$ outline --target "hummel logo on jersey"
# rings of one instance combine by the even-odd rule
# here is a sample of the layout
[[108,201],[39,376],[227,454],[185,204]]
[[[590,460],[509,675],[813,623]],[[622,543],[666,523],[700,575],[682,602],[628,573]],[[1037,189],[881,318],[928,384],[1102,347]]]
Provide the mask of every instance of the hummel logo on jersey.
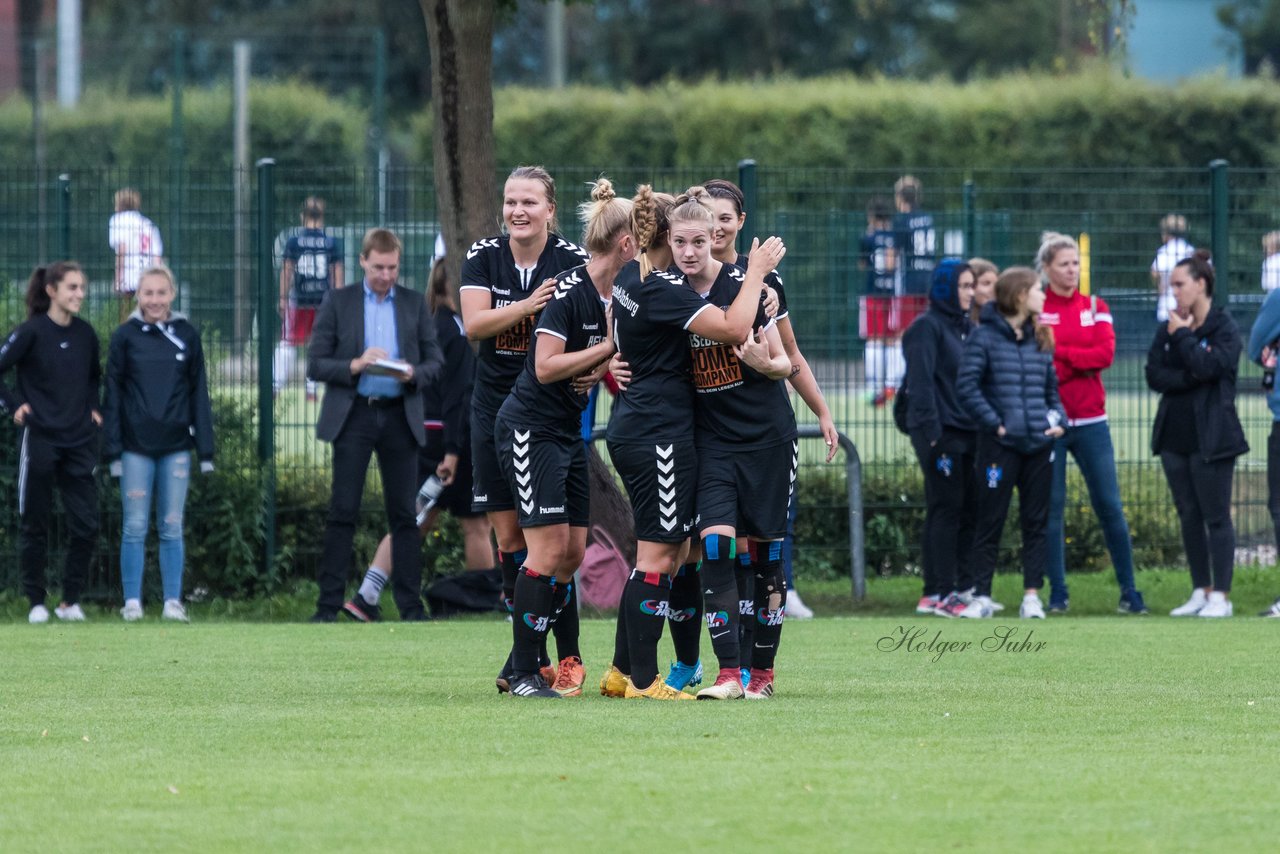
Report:
[[467,253],[466,258],[471,259],[485,249],[496,248],[499,246],[499,239],[495,238],[477,240],[470,248]]
[[684,286],[685,282],[683,276],[675,275],[668,272],[659,270],[653,274],[671,284]]
[[538,512],[541,514],[561,514],[565,512],[565,509],[564,505],[552,507],[545,507],[538,505]]
[[728,267],[728,275],[733,279],[740,282],[745,281],[745,273],[739,268],[732,266]]
[[555,296],[556,300],[565,298],[573,289],[578,284],[582,281],[579,270],[575,270],[562,280],[558,281]]
[[547,631],[549,623],[549,618],[545,617],[536,617],[534,614],[526,612],[522,616],[523,621],[528,627],[536,632],[543,632]]
[[669,606],[669,602],[658,600],[645,600],[640,603],[640,608],[643,613],[666,618],[671,617],[673,613]]
[[513,430],[512,461],[516,479],[521,511],[527,515],[531,514],[534,506],[531,478],[528,441],[530,437],[530,431]]

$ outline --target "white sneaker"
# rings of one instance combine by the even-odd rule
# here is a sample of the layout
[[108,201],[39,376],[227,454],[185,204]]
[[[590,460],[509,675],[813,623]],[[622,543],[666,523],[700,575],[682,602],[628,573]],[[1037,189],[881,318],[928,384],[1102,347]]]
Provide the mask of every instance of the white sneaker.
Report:
[[1024,619],[1045,619],[1045,614],[1042,603],[1037,594],[1025,594],[1020,607],[1020,617]]
[[1233,616],[1233,606],[1231,601],[1227,600],[1223,592],[1215,591],[1209,594],[1207,604],[1198,612],[1197,616],[1206,618],[1227,617]]
[[68,605],[60,605],[55,608],[54,613],[60,620],[67,621],[85,621],[86,617],[79,603]]
[[798,593],[794,591],[788,591],[785,608],[785,614],[786,618],[795,619],[810,619],[814,617],[814,612],[803,601]]
[[1269,608],[1261,613],[1260,616],[1267,618],[1280,618],[1280,599],[1277,599]]
[[34,624],[43,624],[48,622],[50,614],[46,606],[42,604],[37,604],[30,610],[28,618],[29,623]]
[[1193,590],[1191,598],[1184,604],[1170,611],[1170,616],[1176,617],[1197,615],[1206,605],[1208,600],[1205,589],[1201,588],[1197,588]]
[[993,600],[988,597],[990,601],[990,606],[993,612],[1003,611],[1006,608],[1003,604]]
[[126,621],[137,621],[143,619],[144,613],[140,600],[136,599],[128,599],[120,612],[122,617]]
[[189,622],[189,618],[184,607],[178,599],[169,599],[165,600],[161,616],[165,620],[170,620],[184,622]]
[[988,596],[974,596],[972,600],[966,608],[960,613],[959,617],[974,619],[989,618],[993,616],[992,599]]

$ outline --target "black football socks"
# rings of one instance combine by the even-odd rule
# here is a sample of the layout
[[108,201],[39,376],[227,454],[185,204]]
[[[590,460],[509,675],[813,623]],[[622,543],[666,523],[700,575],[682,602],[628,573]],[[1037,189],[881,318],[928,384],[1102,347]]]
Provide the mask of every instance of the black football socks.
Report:
[[581,658],[579,643],[580,619],[578,608],[576,576],[574,582],[557,584],[555,601],[551,623],[551,630],[554,636],[559,660],[563,660],[569,657]]
[[522,568],[517,576],[514,593],[512,666],[517,678],[538,672],[540,663],[539,654],[544,645],[556,596],[556,584],[553,576],[542,576],[527,568]]
[[623,592],[623,607],[626,612],[626,627],[631,668],[630,673],[633,685],[640,690],[648,688],[658,676],[657,649],[667,617],[671,586],[671,577],[657,573],[646,573],[634,568]]
[[669,622],[676,660],[693,668],[699,660],[703,613],[702,582],[698,572],[697,562],[683,565],[671,582]]
[[714,652],[722,669],[739,667],[739,599],[736,575],[736,546],[734,538],[721,535],[710,535],[702,539],[703,559],[700,573],[705,602],[705,620]]
[[751,653],[751,665],[753,669],[768,670],[773,668],[783,625],[787,590],[784,571],[781,559],[781,542],[759,542],[756,555],[763,560],[757,563],[753,574],[754,586],[753,608],[754,612],[754,640]]

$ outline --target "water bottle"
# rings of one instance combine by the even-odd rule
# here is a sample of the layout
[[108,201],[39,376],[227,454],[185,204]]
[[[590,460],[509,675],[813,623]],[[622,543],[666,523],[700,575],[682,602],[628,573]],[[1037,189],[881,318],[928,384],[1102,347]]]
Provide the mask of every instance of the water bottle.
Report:
[[428,515],[437,503],[438,499],[444,488],[444,483],[433,473],[424,481],[419,490],[416,499],[417,523],[420,528],[425,522]]

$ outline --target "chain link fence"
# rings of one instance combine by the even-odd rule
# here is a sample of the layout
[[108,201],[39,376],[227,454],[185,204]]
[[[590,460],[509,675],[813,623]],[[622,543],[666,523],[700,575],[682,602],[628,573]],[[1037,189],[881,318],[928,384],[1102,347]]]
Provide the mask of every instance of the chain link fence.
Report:
[[[322,196],[327,206],[326,230],[344,239],[346,278],[357,281],[360,238],[374,224],[396,229],[404,242],[403,284],[423,290],[438,230],[431,172],[416,168],[203,170],[165,167],[148,170],[93,168],[49,169],[42,180],[28,168],[0,170],[0,317],[10,329],[24,318],[24,283],[36,262],[73,257],[85,266],[90,291],[82,315],[95,324],[104,346],[119,318],[111,291],[114,259],[106,238],[116,189],[138,188],[144,213],[159,226],[180,287],[176,306],[203,330],[219,435],[218,472],[196,484],[187,510],[191,586],[232,576],[238,589],[266,591],[285,578],[313,576],[329,487],[328,448],[313,436],[320,403],[304,394],[300,357],[284,390],[273,394],[273,358],[279,338],[277,303],[280,252],[305,196]],[[1109,302],[1116,320],[1118,359],[1106,378],[1122,491],[1141,562],[1165,564],[1181,559],[1171,500],[1149,445],[1157,398],[1145,386],[1142,363],[1155,330],[1151,261],[1160,241],[1159,220],[1172,211],[1187,217],[1191,243],[1212,247],[1235,318],[1246,332],[1264,294],[1259,284],[1262,236],[1272,230],[1280,192],[1280,172],[1224,170],[1205,169],[915,172],[924,189],[923,208],[935,216],[938,250],[949,255],[982,255],[1002,266],[1030,263],[1044,229],[1086,236],[1090,288]],[[918,572],[918,523],[924,508],[910,443],[893,428],[889,407],[873,405],[864,369],[858,310],[867,275],[860,247],[871,199],[891,196],[899,171],[781,169],[727,162],[700,168],[649,170],[554,166],[564,233],[575,236],[572,213],[602,170],[621,188],[644,182],[675,192],[715,176],[737,179],[749,196],[746,235],[780,234],[790,247],[783,271],[794,327],[841,430],[855,440],[862,458],[869,572]],[[803,577],[848,577],[848,508],[842,466],[822,464],[818,443],[803,443],[796,546],[797,573]],[[1253,450],[1237,466],[1234,509],[1243,560],[1272,560],[1273,540],[1266,506],[1265,449],[1270,422],[1256,366],[1242,365],[1239,408]],[[14,436],[0,442],[0,587],[17,589],[16,453]],[[99,597],[118,591],[119,495],[104,477],[102,543],[91,586]],[[1106,566],[1095,523],[1093,541],[1068,546],[1068,570]],[[381,524],[375,473],[364,502],[369,531]],[[1082,486],[1073,474],[1073,513],[1089,528]],[[817,421],[796,397],[798,421]],[[602,425],[610,410],[606,399],[596,415]],[[61,566],[55,533],[51,567]]]

